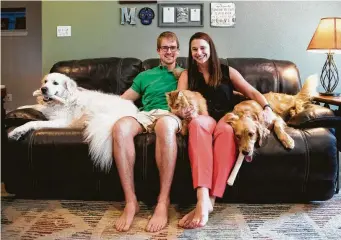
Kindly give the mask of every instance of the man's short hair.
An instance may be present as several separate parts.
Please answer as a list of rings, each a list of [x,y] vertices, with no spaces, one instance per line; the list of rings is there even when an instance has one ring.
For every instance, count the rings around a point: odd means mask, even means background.
[[[166,32],[162,32],[157,39],[157,49],[160,49],[161,47],[161,42],[163,38],[175,40],[177,44],[177,48],[179,49],[179,41],[175,33],[168,31],[164,31]]]

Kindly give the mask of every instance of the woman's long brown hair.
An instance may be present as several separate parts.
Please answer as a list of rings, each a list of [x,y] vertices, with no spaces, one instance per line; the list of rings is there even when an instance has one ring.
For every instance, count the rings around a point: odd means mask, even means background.
[[[195,60],[193,59],[191,51],[191,44],[194,39],[201,39],[207,41],[210,47],[210,57],[208,60],[208,65],[209,65],[208,69],[210,76],[208,84],[210,86],[214,86],[214,87],[218,86],[221,82],[222,75],[219,58],[218,57],[215,46],[212,39],[211,38],[208,34],[201,32],[197,32],[190,38],[189,42],[188,67],[188,79],[189,89],[195,89],[198,87],[197,84],[197,80],[199,73],[198,66]]]

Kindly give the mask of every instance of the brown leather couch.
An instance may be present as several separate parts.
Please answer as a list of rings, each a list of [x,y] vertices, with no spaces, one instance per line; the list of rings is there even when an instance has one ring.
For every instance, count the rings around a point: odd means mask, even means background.
[[[227,186],[224,197],[220,201],[229,202],[295,202],[330,199],[338,189],[338,172],[339,164],[337,142],[334,132],[335,124],[340,124],[340,118],[335,117],[331,110],[312,104],[306,111],[287,121],[290,126],[288,130],[295,141],[295,149],[285,150],[275,136],[271,134],[261,147],[256,150],[253,162],[243,164],[233,187]],[[48,198],[104,200],[123,200],[123,194],[115,164],[109,173],[102,172],[94,166],[88,155],[88,145],[82,141],[82,132],[74,129],[44,129],[31,132],[20,140],[3,143],[2,176],[7,191],[23,198]],[[134,58],[114,58],[105,58],[62,61],[55,64],[50,71],[65,73],[77,81],[80,86],[90,89],[97,89],[111,93],[120,94],[130,87],[135,76],[142,71],[158,65],[158,59],[149,59],[144,61]],[[292,94],[297,93],[301,87],[299,72],[295,64],[289,61],[274,60],[258,58],[228,58],[220,61],[237,69],[247,81],[263,93],[271,91]],[[155,134],[142,134],[135,137],[136,151],[135,178],[137,196],[141,200],[148,202],[156,199],[159,189],[159,179],[154,157],[155,145]],[[187,152],[187,137],[177,135],[178,155],[171,195],[172,202],[195,201],[195,193],[192,186],[191,173]],[[14,127],[33,120],[44,119],[42,115],[32,109],[12,111],[6,115],[6,127],[8,131]],[[178,58],[180,66],[186,67],[186,58]],[[243,100],[235,96],[235,103]]]

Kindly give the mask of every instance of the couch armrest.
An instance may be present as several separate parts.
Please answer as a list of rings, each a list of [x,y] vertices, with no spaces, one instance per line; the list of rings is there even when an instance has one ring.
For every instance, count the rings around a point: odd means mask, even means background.
[[[341,125],[341,118],[340,116],[336,116],[333,111],[327,108],[317,105],[313,104],[309,104],[304,111],[292,117],[287,121],[287,125],[296,128],[311,128],[320,127],[333,128]]]
[[[10,112],[6,114],[5,119],[5,123],[6,129],[10,128],[11,127],[15,127],[20,126],[28,122],[33,121],[43,120],[47,120],[47,118],[39,111],[35,109],[31,108],[25,108],[23,109],[17,109]]]

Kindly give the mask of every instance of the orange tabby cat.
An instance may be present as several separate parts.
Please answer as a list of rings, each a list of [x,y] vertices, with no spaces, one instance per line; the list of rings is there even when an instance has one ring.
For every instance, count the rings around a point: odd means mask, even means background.
[[[196,92],[188,90],[177,90],[166,93],[167,101],[172,113],[176,114],[182,109],[192,106],[194,110],[194,113],[200,115],[208,115],[206,100],[199,92]],[[183,135],[187,135],[188,131],[188,126],[189,120],[187,119],[183,119],[182,122],[182,127],[181,134]]]

